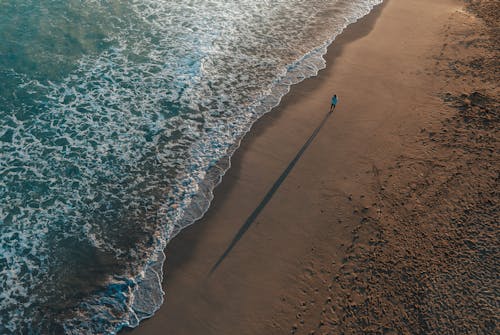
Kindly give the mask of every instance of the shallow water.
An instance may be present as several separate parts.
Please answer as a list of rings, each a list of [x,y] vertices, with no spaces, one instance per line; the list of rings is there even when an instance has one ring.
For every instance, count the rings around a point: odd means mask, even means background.
[[[278,104],[291,85],[317,73],[325,64],[322,57],[328,45],[345,26],[368,13],[380,0],[307,1],[281,0],[270,1],[133,0],[125,1],[83,0],[53,1],[3,0],[0,6],[0,334],[75,334],[114,333],[125,326],[136,326],[140,320],[151,315],[164,300],[160,285],[164,256],[162,251],[169,239],[204,213],[212,197],[212,189],[229,166],[229,159],[242,137],[257,118]]]

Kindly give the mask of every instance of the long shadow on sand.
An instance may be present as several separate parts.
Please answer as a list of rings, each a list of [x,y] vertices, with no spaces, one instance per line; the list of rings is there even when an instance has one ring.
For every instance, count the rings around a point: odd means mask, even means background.
[[[215,264],[210,271],[211,275],[229,254],[253,223],[260,213],[265,207],[270,200],[292,170],[296,164],[320,131],[332,113],[330,111],[324,118],[318,127],[313,132],[294,158],[289,164],[272,186],[261,202],[248,218],[239,230],[228,247]]]

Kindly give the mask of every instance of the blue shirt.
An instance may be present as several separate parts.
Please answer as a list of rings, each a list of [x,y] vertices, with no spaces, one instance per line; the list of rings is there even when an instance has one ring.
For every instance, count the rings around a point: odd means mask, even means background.
[[[336,105],[338,101],[337,97],[335,96],[333,96],[331,100],[331,104]]]

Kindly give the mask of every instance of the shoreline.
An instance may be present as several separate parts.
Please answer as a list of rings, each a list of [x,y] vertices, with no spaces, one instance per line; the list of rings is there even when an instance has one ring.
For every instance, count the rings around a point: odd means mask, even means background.
[[[386,4],[390,0],[386,0],[376,6],[366,15],[355,22],[348,25],[327,48],[327,52],[323,57],[326,63],[325,68],[319,70],[317,75],[307,78],[300,82],[291,86],[288,93],[283,96],[279,104],[254,122],[249,131],[243,138],[236,150],[230,158],[230,167],[212,192],[214,197],[203,217],[192,224],[182,229],[168,244],[164,251],[166,258],[163,270],[164,274],[162,286],[165,293],[164,302],[152,317],[141,320],[138,326],[134,328],[126,327],[119,332],[125,334],[141,332],[141,326],[150,320],[155,319],[156,315],[160,313],[168,299],[169,288],[167,283],[168,277],[172,277],[177,268],[182,266],[182,263],[187,262],[197,240],[202,239],[204,234],[202,226],[212,212],[218,210],[219,204],[226,202],[225,195],[235,184],[227,179],[237,178],[233,172],[240,169],[242,157],[250,148],[254,139],[267,130],[272,123],[277,122],[287,106],[293,103],[302,90],[302,86],[309,83],[307,82],[328,79],[322,74],[341,53],[344,46],[367,35],[372,29]],[[173,252],[181,255],[179,259],[171,260],[169,256]],[[329,108],[329,98],[325,104],[325,110]],[[322,117],[320,113],[317,117],[318,121]],[[311,131],[314,125],[310,125]]]
[[[169,262],[169,249],[179,249],[173,252],[182,254],[180,261],[182,263],[187,262],[186,256],[190,254],[193,241],[191,236],[184,237],[185,234],[196,234],[196,240],[203,238],[203,227],[198,227],[204,224],[205,219],[212,211],[216,211],[219,203],[225,201],[224,194],[227,190],[232,188],[232,183],[226,180],[231,171],[241,164],[241,158],[252,144],[253,139],[266,130],[270,123],[277,122],[280,115],[285,110],[287,105],[293,103],[296,98],[296,94],[302,90],[301,86],[311,80],[315,80],[324,79],[321,73],[333,62],[335,58],[341,55],[343,47],[348,44],[367,35],[371,30],[386,4],[390,0],[386,0],[381,3],[374,6],[371,12],[354,22],[348,25],[335,39],[327,48],[327,53],[323,55],[325,62],[325,68],[319,70],[315,76],[309,77],[296,84],[291,85],[288,93],[281,97],[279,104],[263,115],[253,123],[248,133],[244,136],[236,150],[230,158],[230,166],[212,192],[214,197],[203,217],[190,225],[184,228],[170,241],[164,251],[166,258],[163,271],[164,273],[162,286],[165,293],[164,302],[151,318],[143,319],[137,327],[133,328],[125,327],[119,332],[126,334],[140,331],[142,325],[149,320],[155,318],[156,314],[160,312],[168,298],[168,284],[166,284],[166,277],[172,276],[179,264],[175,261]],[[329,100],[327,99],[326,109],[329,107]],[[318,120],[322,117],[319,113]]]
[[[226,156],[221,159],[212,169],[223,171],[213,173],[218,177],[213,179],[209,178],[202,182],[202,189],[208,189],[196,195],[199,198],[204,198],[207,202],[201,202],[201,206],[194,200],[196,209],[190,209],[197,214],[189,213],[186,217],[197,217],[190,224],[182,225],[180,229],[176,227],[172,237],[167,240],[167,246],[162,251],[158,252],[159,256],[152,257],[161,259],[166,260],[165,250],[168,248],[168,244],[187,228],[202,220],[206,213],[211,208],[214,196],[215,190],[221,183],[226,174],[233,164],[233,157],[236,152],[240,150],[241,143],[254,132],[255,124],[262,120],[263,117],[270,113],[275,112],[280,109],[284,98],[289,95],[293,87],[300,84],[305,80],[316,78],[319,74],[327,65],[326,57],[329,50],[333,43],[338,40],[339,36],[344,34],[345,30],[356,24],[360,21],[370,16],[378,16],[385,3],[384,0],[380,0],[379,4],[373,5],[368,14],[367,14],[346,25],[339,34],[320,45],[309,51],[298,60],[293,62],[288,66],[298,64],[302,67],[307,67],[307,59],[312,57],[315,68],[313,71],[315,74],[308,73],[306,79],[301,79],[292,71],[286,76],[284,81],[289,82],[291,81],[296,83],[284,85],[287,87],[286,93],[282,93],[278,98],[275,107],[265,107],[270,108],[250,124],[246,134],[236,142],[234,144]],[[371,20],[366,19],[365,28],[358,28],[360,36],[352,36],[353,39],[360,38],[362,34],[367,34],[376,19],[372,18]],[[139,323],[154,316],[163,303],[164,296],[162,298],[162,304],[156,306],[153,313],[149,316],[139,318]],[[150,267],[157,268],[159,263],[156,260],[146,267],[146,273]],[[319,61],[324,62],[324,67],[316,67]],[[119,330],[127,330],[135,328],[125,326]],[[342,45],[338,45],[336,49],[341,52]],[[279,91],[278,87],[283,84],[280,83],[273,88]],[[160,277],[164,277],[162,266]],[[209,171],[206,175],[211,175],[213,171]],[[348,43],[348,41],[344,41],[342,44]],[[321,60],[315,58],[320,56]],[[163,280],[160,284],[162,288]],[[277,95],[270,93],[273,96]],[[186,221],[182,219],[179,221]]]
[[[281,334],[286,332],[310,334],[327,326],[339,330],[342,322],[323,316],[330,307],[323,304],[325,299],[340,306],[362,302],[364,293],[350,292],[348,288],[324,284],[343,273],[346,279],[358,270],[350,261],[371,247],[379,233],[375,224],[388,210],[382,193],[373,190],[383,182],[383,172],[392,170],[391,164],[409,148],[408,139],[416,138],[423,128],[450,114],[430,115],[429,111],[442,108],[442,101],[435,95],[444,85],[444,80],[433,81],[433,58],[444,39],[441,29],[451,14],[463,6],[454,0],[434,5],[433,1],[389,0],[374,8],[371,13],[346,28],[329,47],[326,55],[327,67],[316,76],[293,85],[278,107],[259,119],[242,141],[240,147],[231,158],[232,166],[214,191],[214,199],[204,218],[185,229],[167,245],[164,273],[165,302],[152,318],[145,320],[135,329],[121,331],[127,334]],[[213,275],[208,277],[210,269],[229,244],[240,227],[327,112],[329,107],[329,96],[333,91],[340,96],[339,106],[311,146],[252,226]],[[347,331],[360,332],[359,325]],[[423,94],[423,101],[415,92]]]

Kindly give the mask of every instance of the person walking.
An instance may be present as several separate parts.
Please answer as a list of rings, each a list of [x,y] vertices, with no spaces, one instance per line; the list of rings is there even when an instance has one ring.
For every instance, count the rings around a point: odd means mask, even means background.
[[[332,99],[331,97],[331,103],[330,112],[331,114],[334,110],[338,101],[337,95],[333,95]]]

